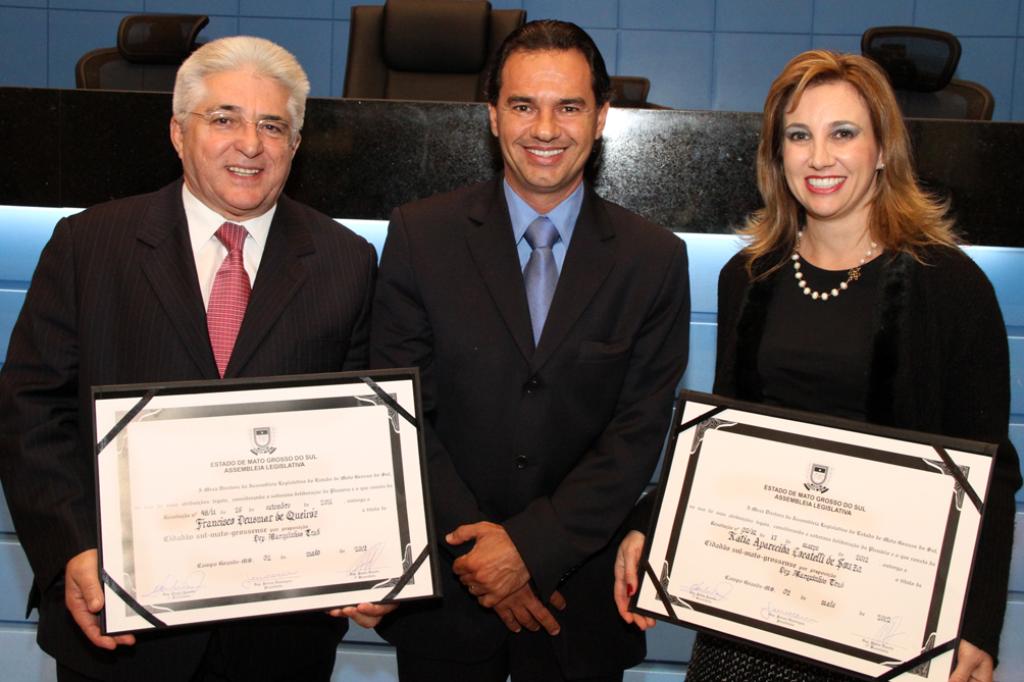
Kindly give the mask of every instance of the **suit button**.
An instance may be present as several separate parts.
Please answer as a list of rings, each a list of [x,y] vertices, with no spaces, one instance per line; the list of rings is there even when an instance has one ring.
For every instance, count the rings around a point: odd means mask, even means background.
[[[516,457],[515,461],[517,469],[525,469],[528,463],[528,457],[521,455]]]
[[[542,384],[540,380],[537,376],[533,376],[524,384],[525,391],[529,394],[540,388]]]

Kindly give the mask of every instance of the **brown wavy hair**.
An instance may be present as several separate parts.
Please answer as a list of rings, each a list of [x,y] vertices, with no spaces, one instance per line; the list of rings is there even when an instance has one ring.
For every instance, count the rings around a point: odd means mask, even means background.
[[[922,247],[938,244],[953,246],[958,241],[953,231],[953,222],[947,215],[949,203],[929,195],[919,187],[913,166],[911,145],[901,112],[885,72],[874,61],[859,55],[837,53],[825,50],[811,50],[794,57],[772,83],[764,105],[761,134],[757,155],[757,180],[764,207],[753,213],[740,233],[747,239],[748,269],[752,271],[755,262],[771,254],[781,254],[779,263],[766,263],[768,269],[758,268],[766,275],[782,265],[794,247],[797,232],[805,218],[805,211],[788,188],[783,167],[784,116],[798,105],[801,96],[810,87],[826,83],[845,82],[854,87],[865,104],[885,165],[878,173],[870,212],[871,232],[875,241],[886,250],[906,252],[918,258]]]

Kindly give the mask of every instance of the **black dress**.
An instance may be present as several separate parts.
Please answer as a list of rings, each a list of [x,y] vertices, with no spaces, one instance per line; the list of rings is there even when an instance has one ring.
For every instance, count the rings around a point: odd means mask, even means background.
[[[883,254],[863,268],[863,276],[833,301],[806,301],[795,283],[788,253],[769,255],[761,263],[784,263],[778,270],[752,281],[746,269],[746,253],[738,253],[721,270],[718,289],[718,333],[714,393],[753,402],[765,402],[833,414],[879,424],[999,444],[961,634],[998,661],[999,640],[1005,609],[1015,510],[1014,493],[1022,484],[1018,456],[1008,437],[1009,405],[1009,358],[1006,330],[991,284],[977,265],[958,248],[936,246],[923,248],[917,259],[907,254]],[[852,679],[790,658],[704,634],[698,634],[686,682],[845,682]],[[844,274],[821,271],[804,263],[805,276],[813,289],[821,291],[846,278]]]
[[[757,355],[757,369],[760,376],[764,403],[864,421],[871,360],[871,350],[884,255],[861,267],[860,277],[838,296],[824,301],[811,298],[798,287],[788,264],[778,272],[774,295],[767,306],[764,329]],[[696,640],[686,678],[688,682],[854,682],[854,678],[737,642],[700,633]],[[847,271],[826,271],[801,260],[804,279],[814,291],[829,291],[847,279]]]

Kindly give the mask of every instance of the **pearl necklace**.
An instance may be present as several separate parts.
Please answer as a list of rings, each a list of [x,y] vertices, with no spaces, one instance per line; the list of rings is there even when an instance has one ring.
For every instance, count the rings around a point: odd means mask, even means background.
[[[791,259],[795,273],[794,275],[797,286],[801,289],[804,294],[810,296],[811,299],[825,301],[836,297],[843,291],[847,290],[850,284],[861,277],[861,267],[872,258],[878,243],[872,241],[864,256],[860,260],[858,265],[848,270],[847,279],[839,284],[837,288],[833,288],[829,291],[820,292],[812,289],[807,283],[801,270],[801,261],[799,253],[800,241],[802,237],[802,231],[798,231],[795,247]]]

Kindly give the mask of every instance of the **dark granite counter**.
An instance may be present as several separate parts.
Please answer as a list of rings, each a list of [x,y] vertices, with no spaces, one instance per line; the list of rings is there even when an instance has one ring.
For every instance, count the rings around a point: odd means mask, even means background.
[[[384,219],[395,205],[492,176],[500,167],[500,153],[489,132],[485,105],[472,104],[310,99],[302,141],[287,188],[287,193],[335,217]],[[107,199],[154,190],[180,175],[180,166],[168,138],[170,95],[156,93],[0,88],[0,147],[5,151],[0,170],[0,204],[85,207]],[[612,109],[604,139],[592,169],[599,192],[673,230],[692,232],[728,232],[759,204],[753,169],[760,115],[728,112]],[[950,199],[962,233],[975,244],[1024,246],[1020,217],[1024,203],[1015,164],[1024,154],[1024,123],[917,120],[909,121],[920,176],[924,185]]]

